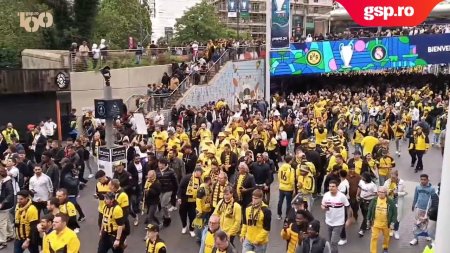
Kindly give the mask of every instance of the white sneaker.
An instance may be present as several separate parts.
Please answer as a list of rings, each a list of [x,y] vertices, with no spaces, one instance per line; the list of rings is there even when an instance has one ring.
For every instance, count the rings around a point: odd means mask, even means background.
[[[339,247],[340,246],[347,244],[347,240],[341,239],[338,243]]]
[[[195,231],[189,231],[191,237],[195,237],[196,235]]]
[[[182,234],[186,234],[188,229],[187,225],[186,227],[183,227],[181,232]]]
[[[177,209],[177,207],[173,206],[172,206],[167,210],[170,212],[178,210]]]
[[[73,231],[78,234],[80,230],[78,229],[80,228],[75,228]]]
[[[394,234],[394,238],[397,240],[401,239],[400,238],[399,232],[397,231],[395,231]]]
[[[432,238],[430,237],[426,237],[427,242],[428,241],[432,241]]]
[[[418,244],[418,241],[415,237],[414,239],[410,241],[410,245],[413,245],[411,246],[416,245]]]
[[[282,216],[278,215],[277,219],[280,220],[282,219]]]
[[[88,178],[90,179],[94,177],[94,174],[89,174]]]

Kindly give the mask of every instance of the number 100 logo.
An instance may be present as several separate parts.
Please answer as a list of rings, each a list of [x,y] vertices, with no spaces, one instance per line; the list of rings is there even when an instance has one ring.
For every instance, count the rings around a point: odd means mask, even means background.
[[[40,27],[47,28],[52,26],[53,24],[53,17],[51,13],[47,12],[38,13],[30,12],[19,12],[18,14],[20,22],[20,27],[22,27],[28,32],[36,32],[38,31]]]

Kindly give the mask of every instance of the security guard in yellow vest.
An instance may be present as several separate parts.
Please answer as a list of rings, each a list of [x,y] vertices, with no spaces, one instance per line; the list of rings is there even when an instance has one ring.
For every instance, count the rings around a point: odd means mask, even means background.
[[[106,176],[105,172],[102,170],[100,170],[96,173],[95,178],[97,181],[96,188],[96,192],[94,196],[95,198],[99,200],[98,212],[99,212],[98,220],[98,224],[99,228],[101,227],[102,219],[103,219],[102,214],[103,209],[105,205],[104,198],[104,194],[108,193],[110,190],[108,185],[111,179],[110,178]]]
[[[166,253],[167,251],[166,245],[164,241],[159,237],[159,226],[153,224],[149,224],[146,229],[147,229],[146,249],[145,253]]]
[[[39,252],[38,246],[38,242],[33,242],[32,238],[37,232],[37,225],[39,222],[39,216],[37,208],[33,205],[30,198],[30,194],[27,190],[22,190],[17,193],[17,205],[15,209],[15,220],[14,224],[15,230],[15,244],[19,245],[19,247],[23,249],[28,249],[32,253]]]
[[[103,209],[103,219],[99,235],[100,235],[100,239],[98,247],[98,253],[107,253],[111,249],[113,253],[123,253],[124,249],[125,233],[124,235],[125,225],[125,217],[122,208],[120,207],[115,199],[115,194],[111,192],[107,192],[104,196],[105,205]]]

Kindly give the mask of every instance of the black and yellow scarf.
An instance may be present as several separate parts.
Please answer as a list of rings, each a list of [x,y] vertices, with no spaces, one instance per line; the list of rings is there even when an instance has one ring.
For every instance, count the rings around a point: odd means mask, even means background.
[[[224,212],[226,217],[231,218],[233,216],[234,210],[234,199],[233,199],[227,203],[225,200],[223,200],[218,208],[218,214],[221,215],[222,215]]]
[[[18,204],[16,207],[15,218],[15,222],[16,224],[20,224],[21,221],[26,218],[26,213],[28,208],[32,205],[32,201],[30,199],[25,206],[21,207]]]
[[[213,191],[212,193],[213,197],[212,202],[214,209],[218,203],[222,198],[223,200],[223,192],[224,188],[228,185],[228,182],[226,182],[224,186],[220,185],[220,183],[218,182],[216,182],[213,187]]]
[[[242,201],[242,193],[240,189],[243,187],[243,183],[245,182],[247,175],[248,174],[239,174],[238,177],[236,185],[236,190],[238,198],[238,201]]]
[[[252,204],[250,211],[249,221],[250,220],[251,222],[246,223],[248,224],[252,224],[252,226],[256,226],[257,221],[258,221],[262,205],[262,203],[260,203],[260,204],[256,206]]]
[[[201,178],[197,178],[192,175],[192,176],[187,187],[186,195],[188,196],[188,202],[195,202],[197,196],[197,192],[202,182]]]

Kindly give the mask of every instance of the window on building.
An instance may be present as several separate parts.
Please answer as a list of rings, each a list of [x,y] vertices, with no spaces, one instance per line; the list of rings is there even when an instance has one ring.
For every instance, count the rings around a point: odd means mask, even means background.
[[[258,12],[259,10],[259,4],[257,3],[252,3],[251,6],[251,10],[254,11]]]
[[[318,7],[314,7],[313,9],[313,13],[318,13],[319,12],[319,8]]]
[[[306,20],[307,23],[314,23],[314,21],[313,17],[307,17]]]
[[[318,0],[313,0],[314,3],[318,3],[320,1]]]
[[[306,4],[310,3],[309,2],[309,0],[304,0],[303,2]]]

